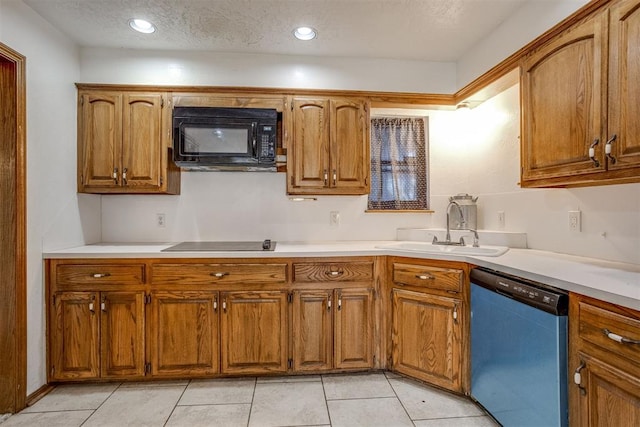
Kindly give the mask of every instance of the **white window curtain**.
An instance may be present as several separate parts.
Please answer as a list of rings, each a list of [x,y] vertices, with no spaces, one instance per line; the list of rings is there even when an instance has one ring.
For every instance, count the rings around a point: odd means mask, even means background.
[[[368,210],[428,210],[428,197],[427,174],[428,159],[426,135],[427,118],[397,117],[373,117],[371,121],[371,191],[369,196],[368,205]]]

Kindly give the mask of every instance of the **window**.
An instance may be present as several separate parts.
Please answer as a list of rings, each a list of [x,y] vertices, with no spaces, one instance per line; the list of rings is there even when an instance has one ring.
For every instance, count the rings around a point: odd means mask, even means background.
[[[371,190],[368,201],[368,210],[428,210],[427,163],[427,118],[393,117],[371,118]]]

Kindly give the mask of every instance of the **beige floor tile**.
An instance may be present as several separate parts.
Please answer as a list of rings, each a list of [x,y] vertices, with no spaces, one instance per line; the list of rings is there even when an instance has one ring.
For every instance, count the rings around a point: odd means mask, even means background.
[[[206,427],[213,426],[236,427],[246,427],[248,422],[251,406],[250,404],[233,404],[229,405],[210,405],[188,406],[180,406],[176,407],[166,425],[168,427]]]
[[[162,426],[169,417],[186,386],[165,386],[161,387],[121,388],[115,391],[107,400],[86,422],[82,427],[97,426]]]
[[[300,382],[296,383],[257,383],[249,423],[249,427],[309,425],[329,424],[329,420],[323,388],[321,382]]]
[[[11,416],[5,421],[1,423],[2,427],[17,427],[21,426],[30,427],[72,427],[81,426],[84,421],[91,416],[93,410],[83,410],[79,411],[50,412],[34,413],[22,413]]]
[[[257,377],[257,383],[273,383],[277,382],[284,383],[313,382],[320,382],[322,379],[320,375],[298,375],[294,376],[287,376],[265,377]]]
[[[224,404],[237,404],[246,403],[251,404],[256,382],[254,377],[249,379],[223,379],[201,380],[194,380],[190,382],[177,405],[201,405]]]
[[[74,410],[96,410],[118,387],[119,383],[110,383],[106,384],[94,384],[62,385],[57,387],[52,391],[37,402],[32,406],[24,409],[21,413],[46,412]]]
[[[414,421],[415,427],[499,427],[500,425],[494,421],[490,416],[478,416],[476,417],[446,418],[427,420]]]
[[[140,381],[124,382],[121,384],[121,388],[140,388],[172,386],[187,386],[191,380],[185,379],[178,380]]]
[[[393,427],[414,426],[398,399],[394,398],[355,399],[343,400],[332,400],[327,402],[329,410],[331,421],[333,427]]]
[[[327,400],[360,398],[370,398],[395,397],[394,391],[391,387],[384,373],[373,373],[374,374],[330,375],[323,376],[323,382]]]
[[[416,420],[442,418],[449,418],[484,415],[484,412],[471,401],[464,397],[455,395],[406,379],[394,379],[389,381],[412,420]]]

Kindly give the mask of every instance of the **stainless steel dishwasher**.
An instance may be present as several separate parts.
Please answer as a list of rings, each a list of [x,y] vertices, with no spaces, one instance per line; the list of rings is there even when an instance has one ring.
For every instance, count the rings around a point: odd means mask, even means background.
[[[475,268],[471,273],[471,396],[505,427],[525,426],[546,427],[568,425],[567,376],[567,317],[568,295],[564,292],[539,283],[483,268]]]

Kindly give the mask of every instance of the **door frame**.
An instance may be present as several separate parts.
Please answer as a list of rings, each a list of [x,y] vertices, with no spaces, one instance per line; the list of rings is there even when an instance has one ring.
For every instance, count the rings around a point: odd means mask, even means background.
[[[4,200],[0,209],[0,237],[0,246],[2,273],[0,281],[0,342],[4,356],[0,356],[0,413],[11,412],[18,412],[26,406],[27,358],[27,322],[26,295],[27,279],[26,240],[26,60],[27,58],[0,42],[0,87],[2,95],[0,99],[0,114],[3,118],[0,128],[0,154],[3,164],[8,164],[13,166],[0,171],[0,194]],[[13,192],[13,196],[6,197]]]

